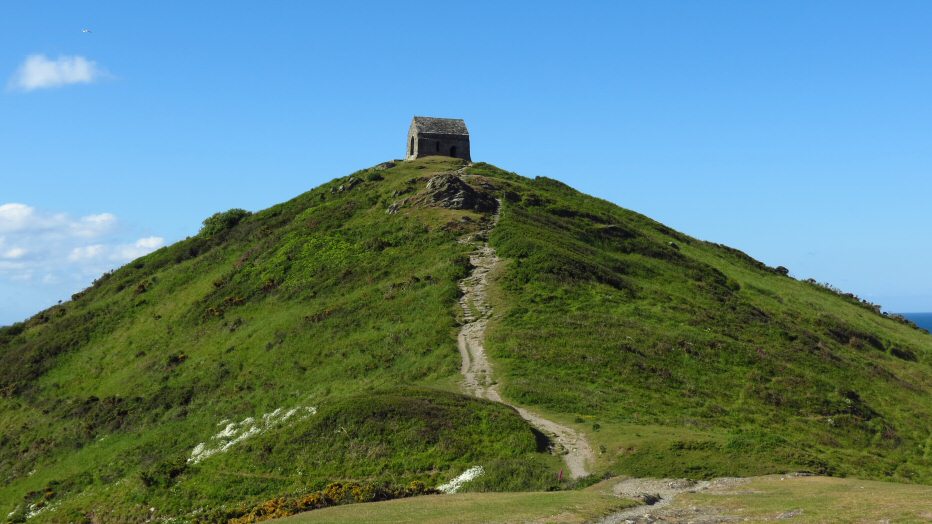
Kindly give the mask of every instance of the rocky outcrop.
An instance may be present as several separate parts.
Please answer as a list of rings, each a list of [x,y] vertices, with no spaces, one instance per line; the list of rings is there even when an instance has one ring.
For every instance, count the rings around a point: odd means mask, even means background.
[[[490,212],[497,209],[497,201],[491,195],[478,191],[454,174],[442,174],[432,177],[428,182],[423,196],[425,204],[434,207],[440,207],[452,209],[465,209],[483,212]]]
[[[357,185],[362,182],[362,180],[353,176],[351,176],[342,184],[336,188],[331,188],[331,193],[341,192],[348,191]]]
[[[461,210],[471,210],[481,212],[495,212],[498,207],[498,201],[484,189],[494,189],[490,186],[477,189],[468,184],[455,173],[444,173],[430,178],[427,182],[426,187],[415,195],[391,204],[387,210],[387,214],[396,214],[401,208],[410,206],[423,207],[437,207]]]

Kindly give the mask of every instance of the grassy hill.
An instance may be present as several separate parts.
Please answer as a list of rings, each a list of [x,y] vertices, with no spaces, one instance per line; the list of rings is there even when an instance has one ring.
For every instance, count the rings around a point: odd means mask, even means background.
[[[926,332],[879,314],[876,307],[823,285],[791,279],[784,268],[770,268],[736,250],[685,236],[641,215],[582,194],[554,180],[516,181],[523,191],[508,202],[491,242],[510,264],[501,278],[500,317],[490,333],[489,349],[507,375],[504,393],[518,402],[577,417],[591,427],[592,438],[603,441],[606,462],[615,470],[634,474],[696,476],[761,474],[784,468],[905,481],[932,483],[932,372],[932,338]]]
[[[12,520],[145,520],[149,518],[220,521],[243,514],[267,500],[319,491],[332,482],[356,481],[393,494],[441,484],[476,464],[486,473],[466,488],[482,492],[570,488],[556,479],[561,463],[547,452],[545,440],[508,407],[459,395],[457,282],[471,270],[462,235],[479,230],[488,213],[435,207],[423,195],[429,178],[461,167],[455,159],[431,158],[359,171],[256,214],[232,211],[211,217],[200,234],[157,251],[103,277],[73,299],[0,332],[0,510]],[[494,280],[494,311],[487,344],[506,396],[585,431],[600,448],[598,472],[694,476],[756,474],[802,469],[831,474],[931,483],[932,337],[821,285],[797,281],[732,249],[687,237],[635,213],[575,191],[555,180],[524,178],[482,163],[463,170],[473,188],[501,199],[501,218],[489,241],[507,263]]]

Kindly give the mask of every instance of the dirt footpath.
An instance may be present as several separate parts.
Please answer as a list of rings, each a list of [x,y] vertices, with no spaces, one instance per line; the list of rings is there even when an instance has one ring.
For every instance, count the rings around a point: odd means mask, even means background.
[[[464,321],[458,336],[458,344],[462,359],[461,373],[464,377],[464,389],[471,395],[508,405],[516,409],[523,418],[539,430],[550,437],[557,447],[554,451],[562,454],[571,478],[578,478],[589,474],[588,465],[595,460],[589,444],[583,435],[568,427],[558,424],[524,408],[503,400],[499,392],[498,385],[493,378],[493,371],[483,346],[487,324],[492,312],[487,293],[489,274],[501,263],[494,250],[488,245],[487,237],[499,220],[497,211],[488,226],[477,235],[472,235],[460,241],[477,246],[476,251],[471,254],[470,260],[474,269],[469,276],[460,281],[459,286],[463,293],[460,302],[464,315]]]
[[[732,491],[749,482],[748,478],[721,478],[705,481],[695,481],[684,479],[629,478],[618,482],[612,489],[616,496],[643,501],[643,505],[627,509],[599,520],[598,524],[636,524],[659,522],[704,524],[737,521],[742,519],[725,515],[713,508],[670,508],[671,504],[678,495],[685,493],[695,493],[709,491],[721,493]]]

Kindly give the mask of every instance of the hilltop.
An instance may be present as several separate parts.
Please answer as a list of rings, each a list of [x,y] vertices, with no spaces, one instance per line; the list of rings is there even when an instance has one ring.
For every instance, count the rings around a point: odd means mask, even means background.
[[[817,283],[799,281],[732,248],[689,237],[650,219],[547,178],[529,179],[487,164],[432,157],[359,170],[257,214],[235,209],[209,217],[200,233],[111,272],[68,301],[0,332],[0,507],[11,520],[143,520],[155,518],[220,521],[245,515],[267,500],[323,492],[332,482],[355,482],[374,490],[360,500],[421,494],[478,465],[484,473],[462,489],[477,491],[548,490],[582,486],[608,473],[703,478],[798,471],[914,483],[932,483],[928,421],[932,416],[932,336],[914,326],[882,315],[874,306]],[[463,394],[457,334],[470,317],[460,304],[460,283],[472,275],[470,236],[487,243],[501,260],[488,274],[485,350],[494,368],[495,389],[503,398],[586,436],[595,452],[588,479],[560,478],[554,442],[507,405]]]

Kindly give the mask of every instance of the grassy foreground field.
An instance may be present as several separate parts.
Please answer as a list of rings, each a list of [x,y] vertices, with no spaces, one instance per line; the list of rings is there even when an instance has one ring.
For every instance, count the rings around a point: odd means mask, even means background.
[[[712,508],[721,514],[753,521],[770,521],[780,517],[796,522],[890,522],[903,523],[932,521],[932,487],[884,482],[822,477],[792,477],[769,476],[755,479],[733,491],[721,493],[709,492],[682,495],[673,504],[673,509],[686,509],[691,507]]]
[[[932,518],[932,487],[883,482],[823,477],[766,476],[754,478],[726,489],[679,495],[668,507],[646,510],[666,522],[707,522],[724,521],[765,522],[788,519],[794,522],[929,522]],[[375,523],[450,523],[587,522],[638,503],[613,496],[610,490],[615,481],[609,480],[583,490],[568,492],[498,493],[476,493],[427,496],[369,504],[342,506],[300,514],[277,522],[286,523],[336,524],[362,522]]]
[[[454,522],[464,524],[496,522],[544,522],[579,523],[588,521],[637,504],[633,501],[616,497],[611,494],[610,484],[604,482],[583,490],[554,492],[494,493],[467,493],[451,495],[436,495],[374,503],[334,507],[305,513],[277,521],[284,524],[303,523],[410,523],[437,524]]]

